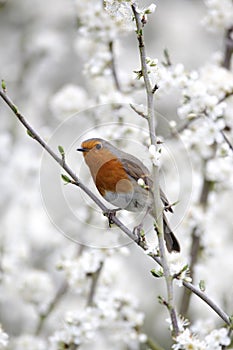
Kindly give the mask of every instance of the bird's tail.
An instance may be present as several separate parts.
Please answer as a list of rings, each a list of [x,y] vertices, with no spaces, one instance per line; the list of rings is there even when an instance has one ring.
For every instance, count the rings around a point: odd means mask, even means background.
[[[164,237],[168,251],[171,252],[175,251],[176,252],[180,252],[180,246],[178,241],[171,229],[169,225],[166,217],[164,213],[163,216],[163,223],[164,233]]]

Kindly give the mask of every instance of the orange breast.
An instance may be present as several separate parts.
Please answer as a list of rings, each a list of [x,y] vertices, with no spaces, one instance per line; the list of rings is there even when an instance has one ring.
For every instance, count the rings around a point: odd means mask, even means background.
[[[96,186],[99,191],[103,197],[105,195],[105,191],[108,191],[120,193],[127,193],[133,191],[133,186],[131,183],[127,174],[123,168],[120,162],[116,159],[112,159],[107,162],[106,162],[99,168],[97,173],[96,176]]]

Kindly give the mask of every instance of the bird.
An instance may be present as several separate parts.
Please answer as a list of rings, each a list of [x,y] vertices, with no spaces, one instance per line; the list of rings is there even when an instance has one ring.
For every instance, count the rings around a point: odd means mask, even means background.
[[[86,163],[89,168],[92,178],[101,196],[107,201],[118,208],[117,210],[122,209],[133,212],[140,212],[145,211],[155,218],[155,213],[153,209],[153,205],[154,201],[152,187],[153,189],[153,182],[148,168],[136,157],[119,149],[106,140],[99,138],[91,138],[82,142],[81,147],[76,150],[82,152]],[[160,188],[160,196],[164,207],[163,214],[163,224],[165,241],[168,252],[180,252],[180,245],[176,237],[170,228],[164,211],[174,212],[164,192]]]

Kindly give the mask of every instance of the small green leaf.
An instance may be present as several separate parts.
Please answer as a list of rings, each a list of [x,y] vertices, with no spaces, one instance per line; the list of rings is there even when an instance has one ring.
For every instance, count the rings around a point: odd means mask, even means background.
[[[12,105],[12,109],[15,114],[18,114],[18,108],[14,105]]]
[[[6,91],[6,82],[2,79],[1,83],[2,89],[5,93]]]
[[[136,33],[138,36],[142,36],[143,32],[142,29],[138,29],[137,31],[136,29]]]
[[[229,316],[230,326],[232,330],[233,328],[233,315]]]
[[[62,146],[60,144],[58,147],[59,152],[63,158],[65,156],[65,152]]]
[[[199,285],[200,290],[203,292],[205,292],[206,286],[205,285],[205,281],[204,280],[200,280]]]
[[[33,135],[32,132],[29,130],[27,130],[27,132],[28,136],[29,136],[34,139],[35,137],[34,133]]]
[[[65,174],[61,174],[61,177],[66,184],[71,183],[72,182],[70,178],[66,175]]]
[[[164,276],[162,275],[164,275],[162,270],[157,270],[157,271],[154,269],[153,269],[150,271],[153,277],[160,278]]]
[[[189,269],[189,265],[187,264],[185,265],[184,266],[181,270],[181,272],[187,271]]]
[[[142,228],[140,231],[140,236],[141,238],[145,237],[145,232]]]
[[[165,301],[163,297],[159,295],[157,298],[158,298],[158,302],[163,305],[165,304]]]
[[[140,80],[143,76],[142,70],[137,70],[139,71],[136,70],[134,71],[133,71],[136,75],[136,79]]]
[[[169,53],[167,49],[168,48],[165,48],[163,53],[164,55],[165,61],[161,63],[166,67],[168,67],[172,65]]]

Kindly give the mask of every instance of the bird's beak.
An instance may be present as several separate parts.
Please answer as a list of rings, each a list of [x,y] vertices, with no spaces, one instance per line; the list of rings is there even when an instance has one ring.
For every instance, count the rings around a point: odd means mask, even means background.
[[[77,151],[82,152],[87,152],[90,150],[87,148],[78,148]]]

